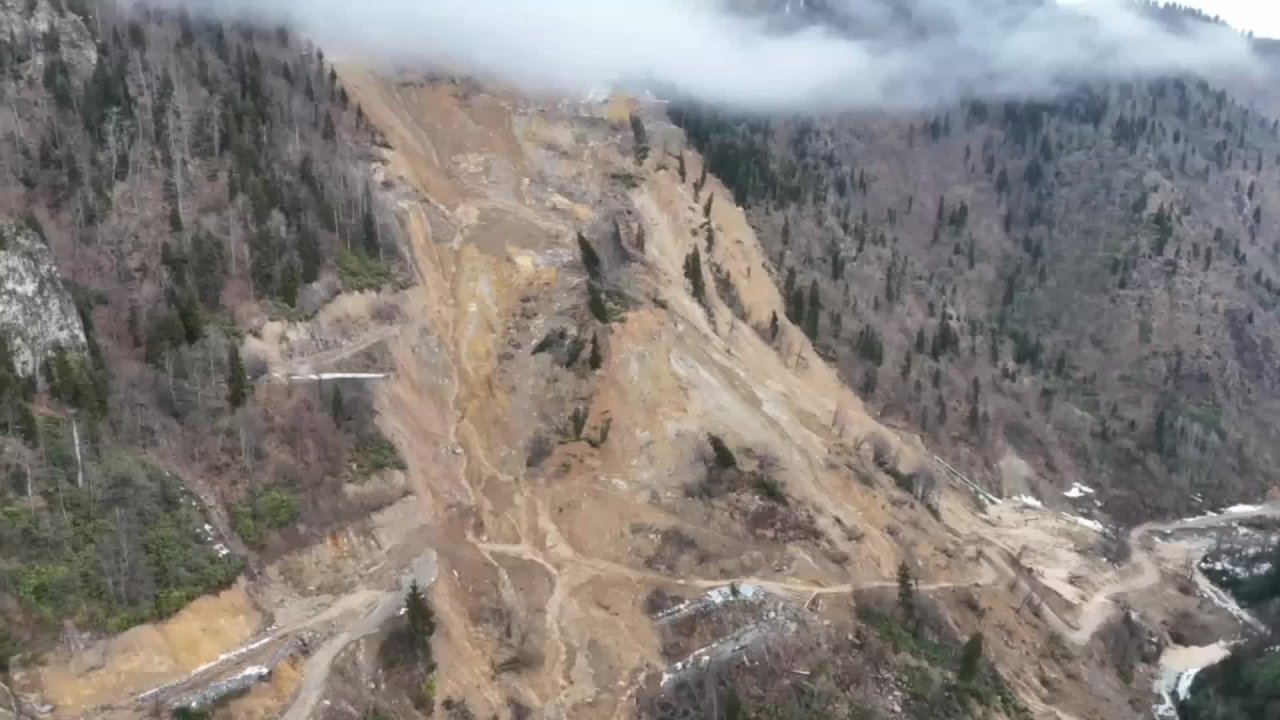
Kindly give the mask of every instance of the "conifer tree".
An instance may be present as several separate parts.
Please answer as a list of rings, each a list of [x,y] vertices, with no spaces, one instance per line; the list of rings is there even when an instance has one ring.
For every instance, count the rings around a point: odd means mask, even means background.
[[[899,609],[905,622],[910,625],[914,623],[915,613],[914,580],[908,565],[905,560],[900,563],[897,572],[897,601]]]
[[[407,592],[405,599],[405,612],[411,644],[409,644],[416,658],[420,660],[426,660],[430,658],[430,638],[434,634],[436,623],[434,614],[416,580],[413,580]]]
[[[820,311],[820,304],[819,289],[816,280],[811,281],[805,317],[805,332],[811,339],[816,341],[819,329]]]
[[[245,371],[237,345],[234,342],[230,344],[228,357],[227,398],[231,407],[237,409],[243,406],[248,395],[249,390]]]
[[[983,653],[983,637],[981,632],[975,632],[968,640],[962,648],[957,678],[960,684],[966,685],[976,679]]]
[[[684,265],[684,274],[690,285],[691,293],[698,302],[705,307],[706,303],[705,287],[700,253],[696,245],[691,253],[687,256]]]
[[[593,333],[591,343],[589,358],[589,365],[592,370],[599,370],[603,363],[603,357],[599,346],[597,334]]]

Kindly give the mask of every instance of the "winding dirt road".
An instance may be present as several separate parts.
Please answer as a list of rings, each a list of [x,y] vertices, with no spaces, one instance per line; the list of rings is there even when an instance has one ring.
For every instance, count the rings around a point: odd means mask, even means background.
[[[321,695],[334,659],[350,644],[374,632],[398,612],[410,581],[415,580],[424,588],[434,581],[437,569],[435,552],[427,551],[405,572],[397,589],[384,592],[368,589],[360,589],[341,597],[316,615],[284,628],[276,629],[175,682],[142,693],[134,700],[140,707],[158,705],[165,707],[180,705],[188,698],[220,678],[245,667],[261,664],[263,659],[272,655],[283,643],[330,622],[341,622],[347,616],[354,615],[358,618],[326,640],[310,655],[303,669],[303,680],[298,693],[285,717],[297,720],[308,716]]]
[[[1080,608],[1079,617],[1073,628],[1047,606],[1043,607],[1046,620],[1062,635],[1076,645],[1086,645],[1102,625],[1106,623],[1117,608],[1113,598],[1118,595],[1140,591],[1156,585],[1161,579],[1160,567],[1142,541],[1150,533],[1209,528],[1232,524],[1246,519],[1262,517],[1280,517],[1280,502],[1238,511],[1168,522],[1154,522],[1135,527],[1130,532],[1127,539],[1133,553],[1129,566],[1118,571],[1117,576],[1098,589]],[[1128,571],[1133,567],[1137,568],[1136,574]]]
[[[304,720],[310,717],[312,711],[322,695],[334,661],[348,645],[378,631],[383,624],[395,616],[404,603],[404,597],[411,582],[415,581],[422,587],[428,587],[434,581],[437,569],[435,552],[429,552],[418,559],[411,570],[404,575],[399,589],[385,594],[375,609],[341,632],[325,641],[308,659],[302,671],[302,682],[296,696],[281,720]]]

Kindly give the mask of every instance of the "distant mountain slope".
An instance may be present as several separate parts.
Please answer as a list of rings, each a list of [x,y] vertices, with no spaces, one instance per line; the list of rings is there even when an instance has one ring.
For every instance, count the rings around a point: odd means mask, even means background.
[[[1280,123],[1202,80],[1175,79],[1085,88],[1048,102],[973,102],[913,118],[876,115],[740,120],[698,108],[677,108],[672,114],[751,214],[774,261],[777,280],[791,300],[791,313],[882,413],[930,434],[941,447],[968,447],[988,481],[1014,492],[1047,492],[1076,483],[1100,486],[1107,511],[1122,521],[1187,511],[1241,497],[1258,497],[1272,485],[1280,405],[1275,343],[1280,337],[1276,311],[1280,281]],[[1034,482],[998,470],[1015,454],[1034,468]]]

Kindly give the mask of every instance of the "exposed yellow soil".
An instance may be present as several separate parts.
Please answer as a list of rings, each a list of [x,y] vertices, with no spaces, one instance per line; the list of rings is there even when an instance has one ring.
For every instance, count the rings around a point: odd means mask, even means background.
[[[159,685],[182,677],[196,668],[245,643],[259,628],[261,615],[250,599],[242,582],[218,595],[200,598],[166,621],[137,627],[62,660],[52,660],[39,672],[39,681],[47,698],[64,717],[75,717],[87,708],[116,702]]]

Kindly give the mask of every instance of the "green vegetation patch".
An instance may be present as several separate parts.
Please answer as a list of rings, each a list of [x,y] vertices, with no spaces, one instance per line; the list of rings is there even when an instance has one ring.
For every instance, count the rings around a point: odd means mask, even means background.
[[[357,442],[352,459],[353,469],[357,480],[366,479],[379,472],[387,470],[407,470],[407,464],[393,442],[380,432],[375,429]]]
[[[904,652],[937,666],[948,666],[954,662],[956,654],[955,649],[947,645],[920,637],[903,622],[890,613],[874,607],[859,606],[858,611],[859,620],[876,630],[878,634],[892,645],[897,652]]]
[[[344,287],[352,291],[377,290],[391,283],[392,279],[392,273],[386,264],[359,251],[344,250],[338,254],[336,262],[340,277]]]
[[[58,450],[51,459],[63,471],[44,479],[30,497],[4,497],[0,502],[0,591],[12,594],[38,621],[52,625],[69,619],[83,628],[116,632],[131,626],[171,615],[196,598],[226,588],[242,569],[242,561],[214,542],[201,506],[176,477],[132,453],[112,450],[99,460],[86,459],[82,474],[76,472],[73,454],[57,424],[46,422],[41,434],[50,447]],[[55,461],[71,454],[70,466]]]
[[[279,487],[256,489],[250,496],[236,506],[233,511],[233,523],[236,533],[247,543],[254,546],[260,546],[265,540],[269,532],[283,529],[291,525],[297,520],[299,513],[297,497],[290,491]]]

